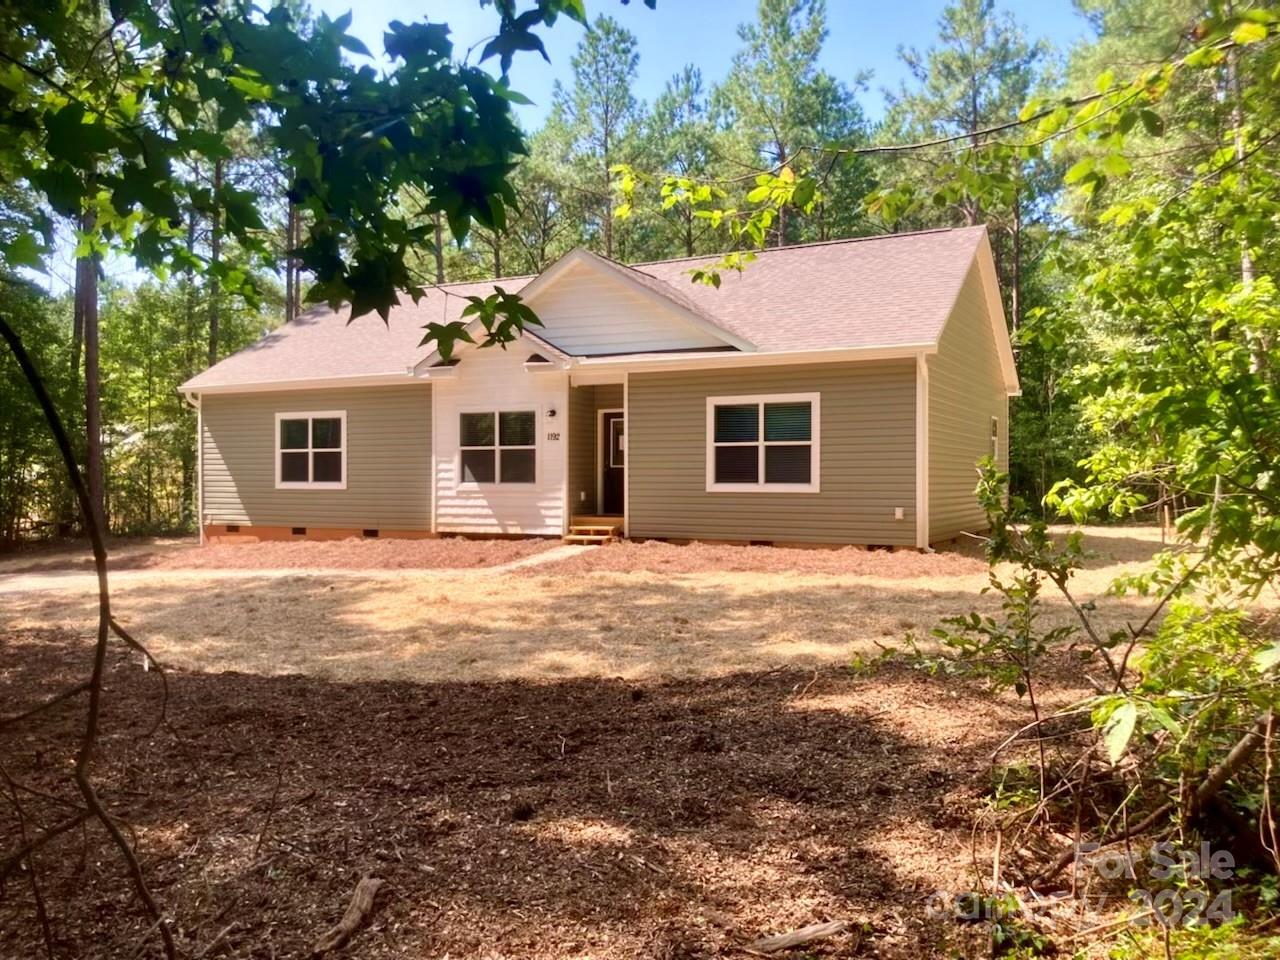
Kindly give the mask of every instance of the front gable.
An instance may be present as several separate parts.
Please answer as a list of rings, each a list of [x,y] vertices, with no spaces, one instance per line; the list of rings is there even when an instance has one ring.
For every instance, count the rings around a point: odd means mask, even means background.
[[[716,349],[752,350],[754,346],[717,326],[714,322],[660,290],[661,282],[582,250],[572,251],[523,289],[522,297],[535,311],[544,325],[536,330],[540,337],[571,356],[586,356]]]

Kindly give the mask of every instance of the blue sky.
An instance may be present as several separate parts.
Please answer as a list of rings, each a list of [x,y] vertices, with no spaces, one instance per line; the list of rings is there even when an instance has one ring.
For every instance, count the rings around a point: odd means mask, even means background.
[[[736,25],[754,19],[756,0],[658,0],[657,10],[651,10],[640,0],[587,0],[589,15],[609,14],[636,35],[641,60],[635,92],[639,98],[651,101],[671,75],[690,62],[699,67],[708,86],[725,75],[738,44]],[[866,114],[874,120],[883,112],[882,87],[896,88],[907,75],[896,54],[900,45],[928,48],[936,34],[936,21],[947,0],[828,0],[828,37],[823,56],[823,66],[836,77],[848,80],[864,69],[873,72],[870,88],[861,97]],[[382,51],[382,31],[389,21],[427,18],[449,22],[458,54],[493,32],[496,18],[491,7],[481,8],[477,0],[410,2],[403,0],[313,0],[318,8],[333,17],[353,11],[352,31],[376,54]],[[553,80],[568,78],[570,58],[583,30],[578,24],[562,19],[544,37],[552,63],[530,53],[516,59],[512,72],[514,87],[535,101],[535,106],[520,108],[522,122],[529,128],[537,127],[549,107]],[[996,6],[1014,14],[1032,38],[1046,38],[1062,51],[1087,34],[1087,24],[1075,11],[1071,0],[1006,0]]]
[[[723,77],[739,44],[735,26],[754,19],[756,0],[658,0],[656,11],[648,9],[641,0],[586,0],[590,16],[607,13],[636,34],[640,59],[636,97],[652,102],[669,77],[690,62],[700,67],[708,87]],[[902,44],[925,49],[935,41],[937,19],[947,0],[828,0],[828,38],[822,58],[824,68],[845,81],[866,69],[873,73],[869,88],[859,96],[867,116],[875,121],[883,113],[885,87],[896,89],[907,75],[896,53]],[[335,18],[351,10],[353,18],[351,29],[375,54],[382,54],[382,32],[391,20],[444,20],[450,24],[458,56],[493,32],[496,22],[492,7],[482,8],[476,0],[314,0],[315,8]],[[570,76],[569,60],[584,30],[576,23],[563,19],[543,35],[551,61],[550,65],[534,53],[518,57],[512,71],[514,87],[535,101],[533,106],[517,108],[527,129],[537,128],[550,106],[553,81]],[[1068,0],[997,0],[997,8],[1013,13],[1032,38],[1046,38],[1063,51],[1087,34],[1087,25]],[[71,282],[71,250],[65,250],[44,282],[53,290],[63,289]],[[126,283],[141,277],[126,258],[115,258],[107,272]]]

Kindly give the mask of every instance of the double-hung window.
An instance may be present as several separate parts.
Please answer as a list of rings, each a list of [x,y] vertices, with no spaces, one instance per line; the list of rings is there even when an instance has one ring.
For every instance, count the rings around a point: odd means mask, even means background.
[[[276,413],[275,485],[277,489],[345,489],[347,474],[346,411]]]
[[[819,437],[820,399],[817,393],[719,397],[707,397],[706,424],[707,435],[706,488],[708,492],[819,492]]]
[[[462,482],[476,484],[498,483],[509,484],[516,483],[533,484],[536,478],[536,411],[520,411],[461,412],[459,426],[460,448],[460,474]]]

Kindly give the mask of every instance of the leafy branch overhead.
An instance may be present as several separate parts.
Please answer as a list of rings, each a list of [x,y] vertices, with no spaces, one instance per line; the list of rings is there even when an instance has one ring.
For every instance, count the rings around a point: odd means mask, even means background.
[[[162,4],[122,0],[111,5],[111,21],[86,26],[67,3],[0,13],[5,39],[0,42],[0,120],[7,135],[0,147],[0,170],[41,197],[22,223],[7,223],[0,238],[6,266],[38,267],[51,250],[53,217],[90,215],[95,227],[80,240],[84,250],[124,252],[158,274],[195,266],[185,240],[186,218],[219,211],[228,236],[265,261],[271,254],[254,193],[224,182],[215,189],[183,175],[184,168],[227,157],[226,132],[238,124],[251,124],[279,151],[289,179],[289,200],[302,211],[306,230],[293,254],[315,278],[310,300],[351,304],[353,317],[374,311],[385,317],[402,295],[421,297],[425,287],[412,268],[413,257],[436,242],[432,232],[399,201],[409,185],[428,196],[427,212],[441,215],[459,240],[475,225],[501,230],[516,200],[509,178],[527,147],[510,108],[524,99],[510,87],[506,74],[517,51],[543,49],[536,31],[563,16],[584,20],[582,0],[540,0],[522,13],[508,0],[496,3],[498,29],[480,56],[501,62],[502,78],[456,58],[447,23],[390,23],[384,37],[389,70],[358,63],[369,51],[349,32],[350,14],[332,20],[322,15],[304,31],[286,5],[263,10],[243,0],[219,5],[183,0]],[[249,298],[257,294],[245,273],[222,277]],[[93,33],[92,56],[83,58],[86,29]],[[494,300],[499,312],[511,301]]]
[[[1232,52],[1274,40],[1280,26],[1280,11],[1267,5],[1202,21],[1192,51],[1120,80],[1111,69],[1096,78],[1093,92],[1073,96],[1031,97],[1015,115],[983,127],[919,139],[864,144],[839,140],[801,147],[785,161],[748,177],[710,178],[641,170],[627,163],[614,167],[618,218],[630,217],[645,192],[657,194],[664,209],[682,204],[723,233],[736,252],[690,272],[694,281],[718,285],[721,270],[742,270],[746,250],[762,247],[787,209],[809,212],[824,199],[823,182],[833,168],[857,162],[860,158],[914,155],[930,157],[932,192],[926,192],[918,179],[886,184],[866,197],[866,213],[890,225],[911,221],[921,210],[971,202],[976,210],[1009,201],[1019,186],[1009,171],[1021,161],[1057,154],[1065,157],[1087,151],[1070,165],[1061,181],[1087,199],[1100,199],[1109,183],[1125,178],[1134,169],[1125,151],[1134,134],[1163,138],[1166,124],[1158,109],[1182,75],[1218,72]],[[1225,172],[1240,162],[1226,143],[1222,151],[1201,173],[1206,178]],[[746,180],[751,186],[740,204],[727,203]],[[1280,131],[1262,131],[1257,142],[1270,143]],[[1111,214],[1116,217],[1133,216],[1133,210]]]

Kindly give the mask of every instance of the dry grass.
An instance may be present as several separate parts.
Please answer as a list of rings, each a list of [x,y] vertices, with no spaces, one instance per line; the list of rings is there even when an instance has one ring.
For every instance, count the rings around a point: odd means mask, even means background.
[[[986,582],[985,568],[970,555],[801,551],[709,546],[621,545],[505,576],[440,570],[388,580],[308,576],[220,579],[213,571],[197,591],[188,577],[166,577],[165,570],[138,571],[115,589],[118,614],[161,660],[187,669],[240,671],[264,675],[299,673],[335,679],[478,680],[521,678],[707,676],[788,665],[817,666],[868,654],[912,631],[924,633],[944,616],[995,604],[979,592]],[[1096,599],[1105,624],[1141,617],[1148,601],[1102,597],[1106,586],[1118,573],[1142,569],[1160,548],[1158,531],[1145,528],[1089,528],[1088,545],[1100,555],[1076,580],[1080,599]],[[55,627],[85,633],[93,624],[93,598],[83,592],[59,591],[9,595],[0,614],[0,628],[10,630]],[[1055,616],[1068,617],[1065,607],[1057,603]]]

